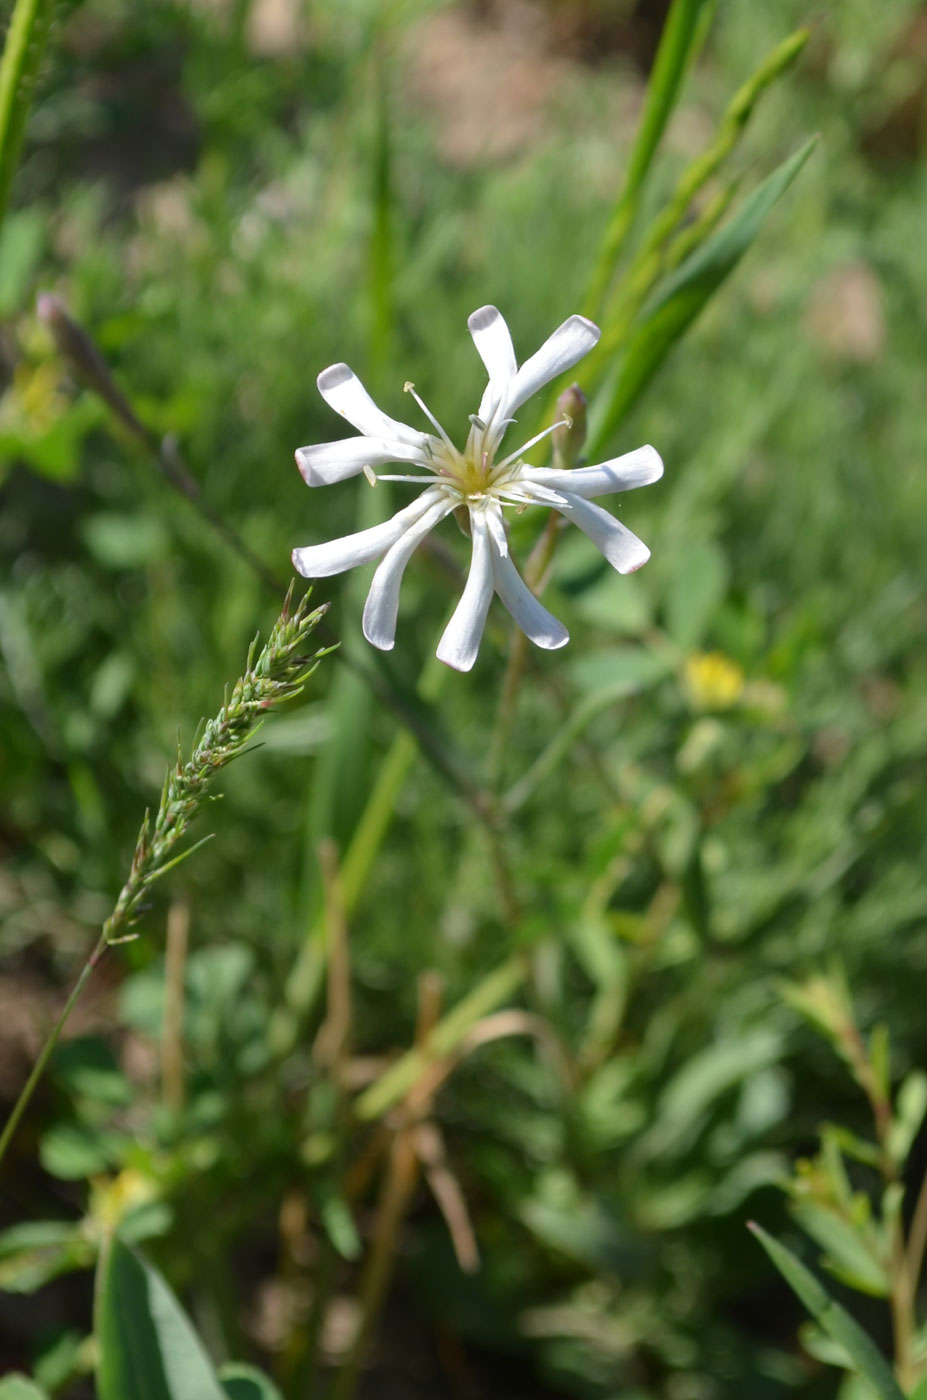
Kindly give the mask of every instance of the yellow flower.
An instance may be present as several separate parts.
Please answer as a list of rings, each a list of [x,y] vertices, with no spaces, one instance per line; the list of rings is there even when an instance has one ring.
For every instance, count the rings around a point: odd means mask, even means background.
[[[684,669],[684,684],[692,707],[701,710],[714,710],[730,708],[740,700],[744,689],[744,673],[736,663],[720,652],[695,653],[687,658]]]

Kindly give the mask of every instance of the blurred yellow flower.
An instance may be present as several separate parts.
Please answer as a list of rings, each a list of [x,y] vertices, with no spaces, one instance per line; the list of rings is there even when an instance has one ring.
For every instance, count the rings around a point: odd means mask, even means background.
[[[713,710],[729,708],[738,702],[743,694],[745,678],[740,666],[722,653],[717,651],[708,653],[694,653],[686,659],[684,670],[684,685],[690,702],[694,708],[702,710]]]
[[[157,1198],[158,1194],[157,1183],[149,1176],[135,1168],[127,1168],[111,1178],[100,1178],[94,1181],[92,1189],[89,1216],[106,1234],[119,1227],[124,1217],[132,1210]]]

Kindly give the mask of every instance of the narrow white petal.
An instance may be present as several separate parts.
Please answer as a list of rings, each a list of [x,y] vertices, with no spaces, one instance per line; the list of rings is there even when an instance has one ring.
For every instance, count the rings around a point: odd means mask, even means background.
[[[497,417],[508,417],[541,387],[575,364],[595,346],[601,333],[594,323],[579,315],[569,317],[529,359],[524,362],[509,385],[502,401],[502,410]]]
[[[386,521],[362,531],[322,544],[295,549],[292,553],[292,562],[298,573],[307,578],[328,577],[367,563],[383,554],[414,524],[432,507],[440,496],[439,491],[427,490],[418,499]]]
[[[396,542],[391,546],[375,572],[368,595],[363,616],[363,633],[371,644],[382,650],[390,650],[394,646],[400,587],[404,571],[414,551],[434,526],[454,509],[452,500],[440,499],[419,520],[410,525]]]
[[[586,499],[652,484],[663,476],[663,462],[654,448],[648,445],[601,464],[564,471],[526,466],[519,472],[519,480],[556,491],[566,491]]]
[[[425,465],[425,460],[419,448],[400,442],[364,437],[342,439],[335,442],[308,446],[296,449],[296,460],[301,474],[308,486],[330,485],[360,474],[366,466],[374,467],[393,462],[412,462]]]
[[[646,545],[620,522],[603,509],[584,500],[580,496],[564,491],[566,504],[558,508],[563,515],[585,532],[608,561],[620,574],[627,574],[635,571],[646,563],[650,556],[650,551]]]
[[[495,590],[518,626],[534,644],[549,650],[558,649],[569,641],[569,631],[540,602],[532,593],[519,574],[510,557],[498,555],[494,550],[492,563]]]
[[[373,438],[402,442],[412,446],[422,447],[427,435],[391,418],[380,410],[369,395],[359,379],[345,363],[330,366],[319,374],[317,381],[319,391],[330,406],[363,434]]]
[[[469,574],[460,600],[439,643],[436,654],[439,660],[459,671],[469,671],[475,663],[493,591],[493,576],[492,555],[487,524],[483,512],[471,512],[472,552]]]
[[[508,538],[506,533],[504,517],[500,508],[488,507],[486,513],[487,523],[496,552],[503,557],[508,556]]]
[[[479,417],[490,416],[494,405],[502,397],[506,387],[516,375],[517,366],[513,344],[506,322],[495,306],[483,306],[469,317],[468,324],[474,343],[487,371],[489,383],[481,401]]]

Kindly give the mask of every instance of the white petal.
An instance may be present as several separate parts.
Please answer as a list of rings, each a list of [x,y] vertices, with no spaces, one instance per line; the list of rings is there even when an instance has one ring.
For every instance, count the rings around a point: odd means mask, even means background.
[[[575,364],[595,346],[601,333],[598,327],[582,316],[575,315],[567,319],[530,358],[524,362],[508,386],[496,418],[507,418],[541,387]]]
[[[303,576],[309,578],[328,577],[367,563],[383,554],[440,499],[440,492],[431,489],[423,492],[422,496],[386,521],[362,531],[322,544],[295,549],[292,553],[293,567]]]
[[[381,650],[390,650],[394,645],[400,587],[405,568],[414,551],[434,526],[455,508],[452,501],[440,499],[420,519],[407,528],[401,537],[391,546],[375,572],[368,595],[363,616],[363,631],[367,640]]]
[[[495,550],[501,557],[506,557],[508,553],[508,538],[506,532],[504,518],[501,509],[489,507],[486,513],[487,523],[493,542]]]
[[[620,522],[603,509],[584,500],[580,496],[564,492],[566,504],[558,508],[562,514],[585,532],[612,566],[621,574],[634,572],[645,564],[651,555],[648,547]]]
[[[469,671],[476,660],[493,591],[493,571],[488,529],[483,512],[471,512],[472,552],[469,574],[460,600],[441,639],[436,652],[438,659],[458,671]]]
[[[663,476],[663,462],[654,448],[648,445],[596,466],[583,467],[564,471],[526,466],[520,471],[518,480],[558,491],[566,491],[585,499],[651,484]]]
[[[344,362],[330,366],[319,374],[317,381],[319,391],[329,405],[363,434],[373,438],[399,441],[409,445],[423,447],[427,435],[389,417],[377,407],[354,372]]]
[[[550,650],[557,649],[569,642],[569,631],[539,601],[532,593],[519,574],[510,557],[499,555],[494,551],[492,560],[495,590],[518,626],[537,646]]]
[[[483,418],[490,416],[494,405],[502,396],[504,388],[516,375],[517,365],[514,349],[507,325],[499,310],[493,306],[483,306],[468,318],[468,325],[477,350],[485,366],[489,380],[480,405],[479,416]]]
[[[308,446],[296,449],[296,460],[301,474],[308,486],[330,485],[360,474],[367,465],[374,467],[393,462],[411,462],[426,464],[420,449],[401,442],[365,437],[343,439],[335,442]]]

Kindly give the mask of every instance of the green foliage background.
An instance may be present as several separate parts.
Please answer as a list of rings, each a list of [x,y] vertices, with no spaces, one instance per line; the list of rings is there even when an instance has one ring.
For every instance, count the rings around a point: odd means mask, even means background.
[[[435,1111],[481,1247],[481,1273],[461,1273],[431,1195],[414,1195],[382,1336],[372,1349],[370,1395],[448,1394],[448,1375],[470,1375],[477,1393],[669,1400],[835,1394],[837,1378],[794,1346],[798,1317],[743,1224],[750,1214],[783,1229],[779,1182],[825,1118],[859,1126],[866,1114],[836,1061],[781,1000],[778,978],[802,979],[840,955],[864,1024],[891,1023],[897,1075],[925,1061],[925,901],[924,414],[927,170],[914,6],[846,2],[822,20],[797,70],[765,96],[732,163],[748,190],[817,130],[821,142],[740,268],[605,446],[609,456],[649,440],[667,462],[663,483],[620,501],[621,516],[654,550],[643,573],[619,579],[580,535],[560,542],[546,601],[572,630],[567,651],[533,657],[500,765],[512,817],[488,832],[431,763],[415,759],[350,922],[353,1054],[384,1057],[413,1043],[418,975],[438,972],[449,1008],[517,948],[532,950],[523,1003],[546,1029],[476,1048],[441,1089]],[[267,631],[279,607],[62,364],[33,309],[37,290],[55,290],[93,334],[149,429],[176,435],[204,497],[286,584],[291,548],[349,531],[370,505],[366,482],[308,493],[292,463],[293,448],[338,434],[313,381],[326,363],[349,360],[389,413],[406,417],[409,379],[452,432],[478,403],[482,373],[466,332],[467,313],[491,301],[506,314],[521,359],[581,303],[633,136],[634,64],[626,51],[562,64],[546,119],[513,151],[457,164],[442,155],[442,117],[421,97],[421,26],[443,18],[432,3],[307,5],[304,43],[256,54],[250,6],[88,3],[60,7],[0,248],[0,652],[0,943],[9,1100],[36,1038],[16,1003],[33,996],[40,1020],[72,979],[122,883],[143,810],[156,799],[167,759],[217,707],[257,626]],[[296,1397],[303,1363],[265,1317],[271,1288],[312,1291],[323,1266],[336,1293],[351,1295],[376,1191],[344,1201],[350,1169],[373,1129],[342,1140],[338,1097],[314,1046],[325,998],[295,1006],[292,976],[320,910],[319,838],[346,848],[396,730],[395,716],[335,661],[320,668],[301,706],[267,724],[262,750],[231,770],[211,822],[218,838],[182,870],[74,1025],[17,1151],[4,1221],[56,1220],[59,1235],[0,1253],[0,1282],[15,1294],[90,1263],[114,1211],[187,1299],[214,1355],[259,1361]],[[652,215],[745,77],[806,13],[793,1],[720,7],[644,199]],[[59,1283],[47,1310],[0,1312],[0,1365],[33,1369],[51,1393],[84,1395],[86,1298]],[[466,553],[451,528],[408,572],[386,684],[409,692],[436,645]],[[505,619],[494,610],[476,671],[444,680],[436,708],[441,751],[479,775],[491,748],[508,641]],[[160,1075],[165,905],[172,896],[190,906],[183,1109],[164,1103]],[[317,590],[346,652],[379,667],[357,644],[362,590],[349,578]],[[306,1202],[308,1251],[288,1273],[279,1214],[293,1194]],[[635,34],[605,9],[583,8],[588,33]],[[730,681],[734,692],[711,691],[701,657],[710,653]],[[499,843],[511,878],[507,905],[494,874]],[[865,1320],[886,1345],[885,1323],[875,1305]],[[470,18],[498,37],[499,11]]]

